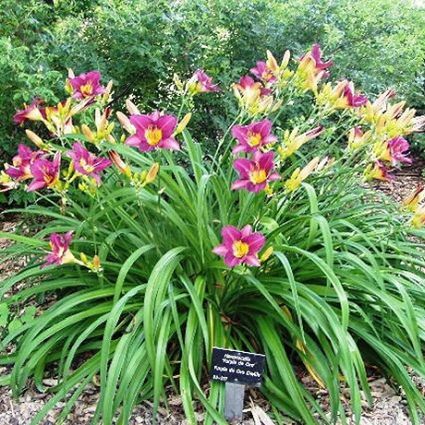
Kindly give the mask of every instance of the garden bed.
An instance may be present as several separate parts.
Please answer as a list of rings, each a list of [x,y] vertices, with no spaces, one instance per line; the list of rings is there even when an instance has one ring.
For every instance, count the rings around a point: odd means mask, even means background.
[[[67,99],[53,105],[37,98],[16,112],[13,118],[29,138],[0,174],[1,189],[17,196],[34,194],[20,217],[10,217],[0,234],[2,271],[6,278],[0,285],[1,369],[5,415],[19,423],[101,423],[105,425],[146,423],[224,425],[231,414],[223,412],[225,389],[216,373],[209,382],[207,366],[227,373],[225,380],[246,385],[263,382],[261,391],[247,390],[244,423],[263,424],[371,423],[420,425],[425,409],[423,383],[417,377],[424,377],[425,307],[425,190],[420,179],[422,164],[404,171],[412,163],[410,135],[425,130],[425,118],[394,98],[396,92],[390,88],[372,99],[348,79],[329,79],[333,62],[316,43],[299,58],[288,50],[277,58],[269,51],[245,74],[231,84],[199,68],[188,78],[175,74],[166,110],[158,104],[158,111],[131,94],[123,107],[114,104],[113,81],[105,82],[97,69],[75,75],[70,68],[64,86]],[[203,136],[201,122],[206,113],[213,120],[224,118],[213,147]],[[218,114],[203,107],[203,98],[214,100],[226,95],[233,106],[229,115],[223,110]],[[227,367],[219,367],[214,347],[235,349],[247,355],[222,359]],[[248,354],[264,353],[268,366],[263,374],[262,357]],[[22,400],[12,401],[10,390]],[[400,201],[414,190],[408,201]]]

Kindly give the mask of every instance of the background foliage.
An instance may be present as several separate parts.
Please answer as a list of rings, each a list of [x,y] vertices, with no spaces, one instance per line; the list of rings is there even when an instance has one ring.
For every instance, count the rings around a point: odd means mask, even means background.
[[[110,0],[82,0],[47,2],[36,0],[3,0],[0,12],[0,83],[2,94],[0,101],[0,126],[1,150],[9,156],[14,151],[22,133],[16,130],[11,120],[17,105],[30,101],[36,94],[49,102],[57,102],[63,97],[62,76],[68,66],[78,73],[92,69],[100,69],[106,79],[115,79],[117,103],[130,94],[148,106],[165,105],[170,100],[165,96],[174,72],[186,78],[196,67],[203,67],[227,86],[261,58],[266,47],[280,56],[286,48],[300,54],[316,41],[326,47],[326,54],[334,58],[333,75],[341,78],[349,75],[359,87],[374,95],[391,85],[414,107],[424,109],[425,14],[423,9],[415,8],[409,1],[379,0],[339,1],[291,0],[211,0],[184,1]],[[214,139],[218,128],[226,128],[226,113],[211,114],[215,111],[229,111],[233,104],[225,93],[218,97],[202,100],[204,113],[197,117],[199,127],[203,128],[205,137]],[[214,123],[210,118],[213,114],[216,118]]]

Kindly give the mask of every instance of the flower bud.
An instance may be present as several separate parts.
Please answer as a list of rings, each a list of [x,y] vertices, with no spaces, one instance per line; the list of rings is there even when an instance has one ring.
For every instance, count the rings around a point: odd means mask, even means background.
[[[261,262],[264,262],[268,260],[273,253],[273,247],[270,246],[264,251],[260,258]]]
[[[134,126],[131,123],[129,119],[126,115],[119,111],[115,113],[121,125],[128,133],[133,134],[137,131],[136,130]]]
[[[129,177],[131,177],[131,170],[129,166],[124,162],[118,154],[118,153],[114,151],[109,151],[108,154],[109,158],[119,170],[122,173]]]
[[[33,132],[32,131],[27,129],[26,132],[25,130],[27,136],[38,148],[43,149],[43,148],[45,145],[45,144],[41,138]]]
[[[94,134],[86,124],[82,124],[81,129],[82,132],[85,137],[91,142],[92,142],[95,140],[95,136]]]
[[[144,185],[150,184],[151,183],[155,180],[160,168],[160,167],[159,163],[154,163],[150,168],[146,175],[145,179],[144,180]]]
[[[190,120],[192,115],[191,113],[187,113],[183,118],[178,125],[174,134],[176,135],[182,133],[185,129]]]
[[[136,105],[130,100],[128,98],[125,103],[126,103],[127,110],[129,111],[131,115],[140,115],[140,112]]]

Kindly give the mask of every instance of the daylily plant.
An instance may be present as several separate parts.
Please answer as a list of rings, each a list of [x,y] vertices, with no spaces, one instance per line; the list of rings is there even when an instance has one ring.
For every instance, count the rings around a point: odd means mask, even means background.
[[[170,95],[151,101],[133,95],[124,101],[127,111],[115,111],[111,82],[103,86],[100,72],[92,71],[75,76],[70,70],[65,88],[69,96],[52,106],[37,98],[13,117],[18,126],[37,120],[36,128],[24,131],[30,145],[19,144],[18,152],[0,174],[0,191],[22,188],[38,200],[24,212],[48,217],[31,236],[12,234],[7,260],[23,254],[29,261],[23,272],[4,281],[0,290],[18,313],[26,301],[57,289],[58,302],[5,338],[13,350],[2,353],[2,363],[13,365],[13,372],[4,379],[18,396],[31,376],[39,385],[46,365],[60,375],[56,394],[35,419],[41,421],[54,401],[67,397],[59,423],[63,422],[77,397],[92,381],[100,381],[100,397],[92,423],[128,425],[134,406],[145,398],[152,398],[153,418],[169,389],[179,389],[188,424],[196,425],[199,408],[193,397],[205,407],[202,422],[226,424],[220,412],[224,386],[214,382],[204,395],[204,371],[210,369],[213,345],[267,353],[267,366],[262,387],[273,408],[299,423],[347,421],[340,393],[341,381],[348,388],[355,419],[359,422],[363,396],[371,399],[366,366],[375,359],[403,390],[411,409],[424,403],[418,391],[408,382],[406,369],[420,374],[425,329],[421,285],[424,279],[423,249],[418,241],[425,233],[425,191],[421,185],[408,196],[398,215],[367,182],[392,180],[398,169],[409,164],[409,134],[425,127],[425,120],[402,102],[394,102],[395,92],[389,89],[374,100],[355,90],[352,80],[322,82],[330,76],[331,63],[316,44],[298,60],[291,62],[288,50],[279,63],[270,51],[233,85],[234,105],[221,115],[204,117],[208,126],[219,122],[214,140],[204,140],[195,115],[199,96],[227,96],[226,89],[199,67],[185,82],[175,75],[169,87]],[[330,393],[329,412],[323,412],[299,379],[292,363]],[[27,286],[21,291],[9,290],[19,282]]]

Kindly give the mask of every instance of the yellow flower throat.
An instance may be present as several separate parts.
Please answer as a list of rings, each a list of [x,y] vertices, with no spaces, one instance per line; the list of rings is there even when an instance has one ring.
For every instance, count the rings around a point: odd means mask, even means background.
[[[155,126],[151,126],[146,129],[145,134],[144,133],[147,143],[151,146],[156,146],[162,139],[162,130],[159,128]]]
[[[254,184],[259,184],[264,183],[267,179],[267,174],[265,170],[263,169],[257,169],[250,172],[250,181]]]
[[[248,143],[251,147],[255,147],[257,146],[261,143],[262,139],[262,137],[260,133],[255,133],[249,132],[248,135]]]
[[[80,91],[83,95],[88,96],[90,96],[92,94],[93,90],[93,88],[91,84],[85,84],[80,87]]]
[[[249,251],[249,245],[246,243],[240,240],[233,242],[232,248],[233,252],[233,255],[238,258],[241,258],[247,255]]]

